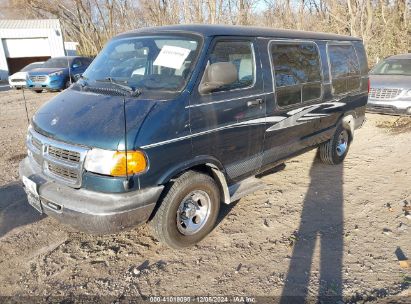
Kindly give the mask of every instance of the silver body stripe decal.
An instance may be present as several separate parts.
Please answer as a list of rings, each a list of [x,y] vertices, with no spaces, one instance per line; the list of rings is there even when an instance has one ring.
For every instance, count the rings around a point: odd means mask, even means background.
[[[266,120],[265,118],[261,118],[257,119],[254,119],[237,123],[205,131],[180,137],[160,142],[143,146],[141,146],[142,149],[155,147],[157,146],[166,144],[187,139],[203,135],[222,130],[227,129],[251,125],[265,124]]]
[[[276,123],[268,128],[265,132],[270,132],[283,129],[310,121],[318,118],[325,117],[329,116],[329,114],[319,113],[309,113],[312,111],[323,106],[329,106],[324,109],[333,109],[341,107],[345,105],[345,103],[337,102],[325,102],[327,103],[318,104],[300,108],[287,112],[287,114],[292,116],[272,116],[248,120],[209,130],[175,138],[155,143],[142,146],[139,148],[146,149],[156,147],[162,145],[184,140],[187,139],[196,137],[214,132],[232,128],[252,125],[256,125],[270,123]]]
[[[321,105],[316,105],[314,106],[301,109],[303,110],[296,111],[294,110],[287,113],[288,114],[292,116],[285,117],[285,118],[276,124],[275,124],[266,130],[266,132],[270,132],[275,131],[293,126],[302,123],[298,121],[298,120],[306,114],[319,107]]]
[[[216,104],[230,101],[239,100],[249,98],[258,97],[267,95],[274,94],[274,92],[267,92],[269,93],[254,94],[256,95],[243,96],[235,98],[227,99],[205,103],[191,105],[184,107],[186,108],[190,108],[199,107],[212,104]]]
[[[333,109],[341,107],[345,105],[345,103],[339,102],[324,102],[326,103],[311,105],[313,106],[304,107],[300,108],[287,112],[287,114],[292,116],[286,117],[278,123],[268,128],[265,132],[270,132],[279,130],[287,128],[320,118],[329,116],[331,114],[321,113],[309,113],[321,107],[326,106],[326,107],[322,109]]]

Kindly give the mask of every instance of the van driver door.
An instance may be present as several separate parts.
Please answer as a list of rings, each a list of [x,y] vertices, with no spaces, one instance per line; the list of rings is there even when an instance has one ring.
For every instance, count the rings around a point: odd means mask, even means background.
[[[263,140],[265,129],[265,99],[258,46],[256,38],[224,37],[218,37],[212,42],[208,52],[207,59],[203,64],[203,73],[199,78],[198,82],[193,91],[190,101],[190,121],[192,136],[193,151],[196,156],[209,156],[218,160],[225,168],[229,182],[234,182],[257,172],[261,165],[262,157]]]

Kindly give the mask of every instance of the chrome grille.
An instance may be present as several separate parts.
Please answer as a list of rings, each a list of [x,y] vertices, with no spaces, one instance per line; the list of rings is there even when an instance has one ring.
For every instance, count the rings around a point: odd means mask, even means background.
[[[73,180],[77,179],[78,176],[78,172],[75,170],[71,169],[58,165],[50,163],[48,163],[48,170],[52,173],[63,178],[67,178],[68,179]]]
[[[393,99],[397,97],[400,94],[402,90],[400,89],[379,88],[378,88],[370,88],[369,97],[377,99]]]
[[[42,143],[37,139],[33,137],[32,138],[32,143],[33,145],[38,151],[42,151]]]
[[[51,139],[38,133],[31,128],[30,127],[27,141],[27,145],[29,152],[30,159],[41,167],[42,172],[53,179],[73,187],[80,187],[82,180],[83,165],[87,150],[86,148],[67,144]]]
[[[33,75],[35,76],[31,76],[29,77],[31,81],[36,82],[45,82],[47,80],[47,76],[43,75]]]
[[[73,151],[68,150],[55,147],[51,146],[49,146],[48,150],[48,154],[54,158],[59,159],[65,161],[73,162],[78,163],[80,160],[80,153]]]

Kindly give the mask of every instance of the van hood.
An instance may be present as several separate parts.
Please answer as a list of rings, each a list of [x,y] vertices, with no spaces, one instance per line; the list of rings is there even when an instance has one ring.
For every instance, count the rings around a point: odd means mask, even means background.
[[[370,87],[373,88],[388,88],[407,89],[411,89],[411,76],[401,75],[371,75],[373,74],[369,75],[370,83]]]
[[[69,69],[67,68],[37,68],[28,72],[29,75],[46,75],[57,72],[62,71],[64,72]]]
[[[73,144],[110,150],[124,149],[124,127],[123,96],[110,96],[86,92],[78,91],[74,89],[67,89],[43,105],[34,115],[32,121],[33,128],[38,132],[53,139]],[[127,148],[130,149],[134,148],[134,144],[139,130],[145,118],[157,101],[149,100],[135,99],[127,98],[126,105],[127,131]]]

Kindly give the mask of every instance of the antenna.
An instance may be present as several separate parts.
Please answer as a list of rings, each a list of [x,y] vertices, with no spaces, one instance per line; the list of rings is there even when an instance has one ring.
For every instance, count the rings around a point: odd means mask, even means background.
[[[61,31],[63,43],[64,49],[64,53],[67,58],[67,62],[69,74],[69,78],[70,84],[72,84],[71,69],[69,62],[68,53],[64,40],[65,40],[64,37],[64,29],[65,28],[61,27]],[[60,25],[60,22],[59,23]]]
[[[128,190],[130,185],[129,186],[130,179],[129,181],[128,168],[128,156],[127,149],[128,151],[127,144],[127,126],[126,111],[125,107],[126,103],[126,98],[127,97],[123,96],[123,107],[124,125],[124,141],[125,149],[126,167],[126,179],[123,183],[125,189]]]
[[[24,91],[24,86],[22,86],[22,92],[25,108],[27,120],[28,125],[30,125],[30,121],[28,111],[27,104]]]
[[[67,55],[67,51],[66,53],[67,63],[69,75],[69,80],[71,85],[72,84],[72,80],[70,79],[72,79],[71,74],[71,66],[69,61],[69,57]]]

